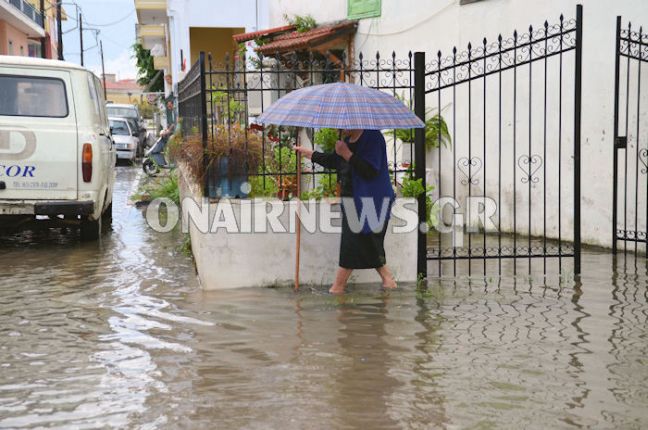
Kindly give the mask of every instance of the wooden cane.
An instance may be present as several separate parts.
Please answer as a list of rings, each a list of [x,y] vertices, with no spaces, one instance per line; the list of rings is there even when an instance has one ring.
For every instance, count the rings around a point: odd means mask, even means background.
[[[301,184],[301,152],[297,152],[297,198],[294,202],[297,204],[296,213],[296,252],[295,275],[295,290],[299,289],[300,260],[300,250],[301,228],[300,208]],[[300,141],[299,132],[298,128],[297,135],[297,146],[299,146]]]

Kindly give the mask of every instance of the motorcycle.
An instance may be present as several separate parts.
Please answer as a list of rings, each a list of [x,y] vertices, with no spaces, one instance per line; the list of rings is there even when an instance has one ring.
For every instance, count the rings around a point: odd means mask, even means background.
[[[163,132],[153,146],[152,146],[145,152],[144,159],[142,162],[143,171],[149,176],[154,177],[163,169],[171,169],[175,167],[173,164],[168,163],[164,156],[163,152],[168,142],[171,133],[165,133]]]

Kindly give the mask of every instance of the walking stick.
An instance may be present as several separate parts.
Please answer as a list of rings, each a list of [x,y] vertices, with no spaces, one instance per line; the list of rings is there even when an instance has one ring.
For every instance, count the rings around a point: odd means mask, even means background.
[[[300,259],[300,248],[301,230],[301,226],[300,209],[301,205],[299,200],[301,195],[301,152],[297,152],[297,200],[295,201],[297,205],[296,212],[296,252],[295,275],[295,290],[299,290]],[[297,146],[299,146],[300,140],[300,132],[298,128],[297,135]]]

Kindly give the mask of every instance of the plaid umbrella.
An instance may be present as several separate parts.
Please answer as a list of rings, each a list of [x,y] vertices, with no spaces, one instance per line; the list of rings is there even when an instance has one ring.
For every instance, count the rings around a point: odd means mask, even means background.
[[[257,121],[262,124],[271,124],[287,126],[322,128],[349,129],[398,129],[421,128],[425,127],[424,123],[416,116],[400,101],[387,93],[373,89],[349,83],[333,83],[311,86],[291,92],[274,103],[259,116]]]
[[[400,101],[387,93],[349,83],[334,83],[307,87],[291,92],[274,103],[256,120],[260,123],[287,126],[343,129],[399,129],[424,128],[425,124]],[[296,234],[295,289],[299,288],[300,244],[301,227],[298,223]],[[298,197],[301,192],[301,157],[298,153],[297,174]],[[297,215],[300,219],[300,206],[297,205]]]

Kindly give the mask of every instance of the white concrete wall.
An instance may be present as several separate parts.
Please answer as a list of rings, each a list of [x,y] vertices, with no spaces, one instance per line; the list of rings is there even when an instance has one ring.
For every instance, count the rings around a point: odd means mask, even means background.
[[[372,56],[379,49],[383,58],[395,51],[398,58],[404,58],[408,51],[425,51],[428,61],[440,50],[447,56],[454,45],[463,50],[469,42],[480,44],[483,38],[494,41],[500,33],[507,38],[516,29],[521,32],[528,31],[529,24],[539,29],[546,19],[554,25],[562,12],[567,20],[574,18],[577,0],[486,0],[462,6],[458,0],[411,0],[407,2],[396,0],[382,0],[382,17],[361,20],[355,40],[355,52]],[[624,27],[630,19],[635,27],[648,25],[648,2],[644,0],[589,0],[584,3],[582,138],[582,238],[585,243],[610,246],[612,234],[612,145],[615,32],[615,17],[622,14]],[[311,14],[319,23],[345,18],[347,1],[341,0],[314,3],[297,0],[281,0],[270,3],[270,26],[283,24],[283,14]],[[571,181],[573,162],[568,158],[563,162],[562,213],[548,206],[547,234],[557,236],[557,225],[560,218],[563,238],[571,238],[573,231]],[[565,78],[565,93],[563,97],[563,149],[572,151],[573,83]],[[516,196],[518,215],[517,228],[525,231],[528,225],[525,202],[527,187],[518,182]],[[518,104],[521,108],[518,132],[519,139],[527,139],[528,97],[520,87]],[[502,225],[502,230],[511,230],[513,189],[509,186],[502,190],[503,219],[511,221]],[[541,96],[537,91],[542,88],[543,73],[537,71],[542,67],[534,65],[534,125],[541,124],[536,116],[541,110]],[[550,167],[547,180],[547,199],[556,207],[558,182]],[[544,215],[541,207],[534,205],[531,234],[542,233]],[[474,136],[478,136],[476,144],[481,146],[480,105],[478,101],[473,112]],[[468,114],[462,111],[457,116],[458,140],[465,139]],[[452,161],[447,154],[442,157],[442,183],[451,184],[452,169],[445,167]],[[486,185],[488,196],[497,191],[498,181],[489,175]],[[566,78],[573,72],[573,52],[568,55],[564,71]],[[532,191],[532,199],[536,202],[543,198],[541,182]],[[442,103],[445,118],[453,107],[445,92]],[[554,166],[558,163],[556,149],[550,149],[546,161]],[[549,101],[549,118],[557,118],[557,103]],[[549,122],[548,136],[557,138],[557,122]],[[489,107],[487,124],[497,124],[493,107]],[[538,142],[542,137],[540,128],[535,126],[531,140]],[[504,175],[513,176],[513,162],[504,164]],[[492,170],[497,152],[487,152],[488,164]],[[512,124],[509,120],[502,131],[510,136]],[[628,145],[636,145],[636,134],[630,133]],[[427,106],[436,106],[436,98],[428,97]],[[494,100],[492,84],[486,98]],[[483,182],[472,193],[479,194],[483,189]],[[510,103],[505,106],[505,114],[510,114]],[[478,82],[474,89],[481,92],[482,88]],[[505,97],[510,97],[510,88],[505,91]],[[438,162],[430,156],[429,162]],[[487,135],[487,141],[495,136]]]
[[[294,285],[296,237],[294,232],[276,233],[271,231],[250,233],[229,233],[222,228],[214,232],[201,232],[194,223],[189,223],[192,249],[200,281],[204,289],[211,290],[244,287],[256,287]],[[332,283],[338,264],[340,233],[322,232],[319,228],[311,233],[303,228],[301,234],[300,285],[327,285]],[[399,282],[416,282],[417,242],[417,230],[406,233],[392,233],[396,218],[392,217],[385,240],[387,263]],[[349,283],[374,283],[379,286],[381,281],[375,270],[355,270]],[[192,196],[200,201],[199,187],[186,179],[180,166],[180,181],[181,199]],[[231,207],[240,226],[242,200],[232,200],[225,203]],[[289,226],[289,211],[279,217],[283,226]],[[216,203],[211,203],[210,214],[214,217]],[[265,206],[266,202],[254,202],[254,206]],[[322,200],[318,205],[332,205]],[[399,214],[399,207],[394,207],[394,214]],[[409,205],[415,207],[413,198]]]

